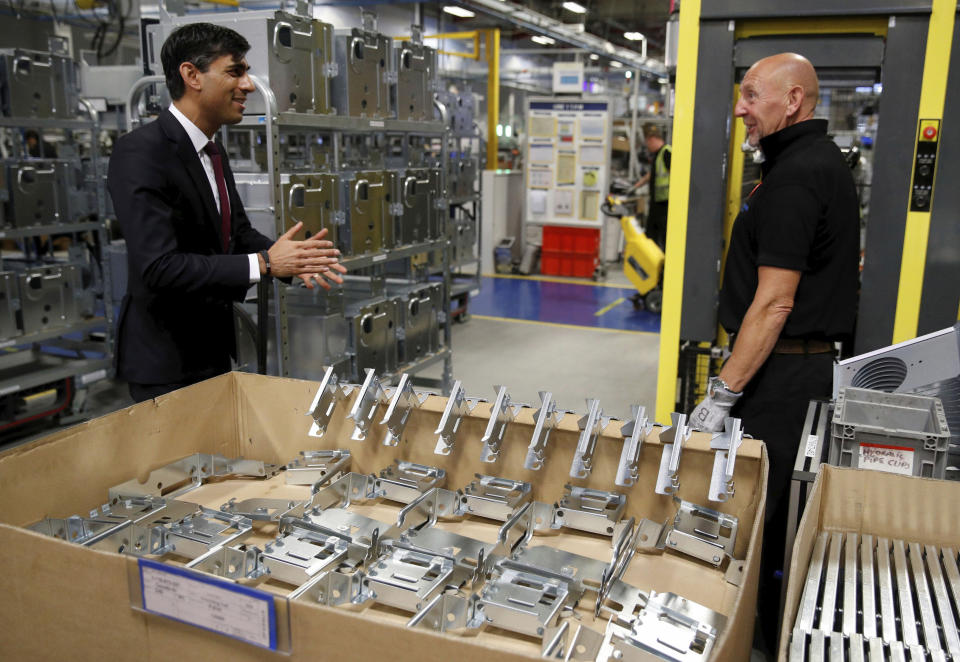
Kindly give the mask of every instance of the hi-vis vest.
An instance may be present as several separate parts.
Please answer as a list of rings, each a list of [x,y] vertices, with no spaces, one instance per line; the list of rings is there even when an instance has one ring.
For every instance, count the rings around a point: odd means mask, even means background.
[[[657,153],[654,164],[654,190],[653,198],[655,202],[664,202],[668,200],[669,192],[670,173],[665,164],[665,153],[672,150],[670,145],[664,144]]]

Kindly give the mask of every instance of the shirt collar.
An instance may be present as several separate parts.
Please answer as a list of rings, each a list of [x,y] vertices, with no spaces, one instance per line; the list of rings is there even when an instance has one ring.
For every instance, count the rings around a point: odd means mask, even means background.
[[[171,103],[169,110],[184,128],[196,152],[201,152],[210,140],[202,131],[177,108],[175,104]]]
[[[812,139],[825,136],[827,131],[828,121],[821,119],[812,119],[803,121],[780,130],[761,139],[759,143],[765,158],[764,166],[768,170],[773,162],[791,146],[806,139]]]

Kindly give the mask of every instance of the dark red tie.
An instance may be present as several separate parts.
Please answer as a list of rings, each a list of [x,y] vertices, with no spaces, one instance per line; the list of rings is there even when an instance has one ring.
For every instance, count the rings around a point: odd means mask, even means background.
[[[224,252],[228,252],[230,238],[231,224],[230,204],[225,181],[221,155],[219,150],[214,142],[210,141],[205,145],[204,150],[210,158],[213,166],[220,202],[221,224],[221,231],[223,247]]]

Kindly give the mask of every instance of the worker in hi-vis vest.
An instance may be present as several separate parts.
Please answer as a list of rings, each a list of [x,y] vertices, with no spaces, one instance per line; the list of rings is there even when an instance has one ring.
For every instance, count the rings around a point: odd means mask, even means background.
[[[662,130],[657,124],[647,123],[642,127],[647,150],[650,155],[652,169],[640,179],[637,186],[641,186],[649,182],[649,200],[647,217],[645,225],[645,234],[665,250],[671,158],[671,146],[664,141]]]

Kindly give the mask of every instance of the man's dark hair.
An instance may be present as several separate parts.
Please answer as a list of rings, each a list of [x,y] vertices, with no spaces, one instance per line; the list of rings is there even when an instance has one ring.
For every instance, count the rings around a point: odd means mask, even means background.
[[[213,61],[224,55],[230,55],[236,60],[242,59],[250,48],[250,44],[242,35],[231,29],[221,26],[208,23],[194,23],[180,26],[168,36],[161,49],[161,60],[168,90],[173,100],[179,100],[185,92],[185,85],[179,70],[180,65],[185,62],[191,62],[200,72],[206,72]]]

